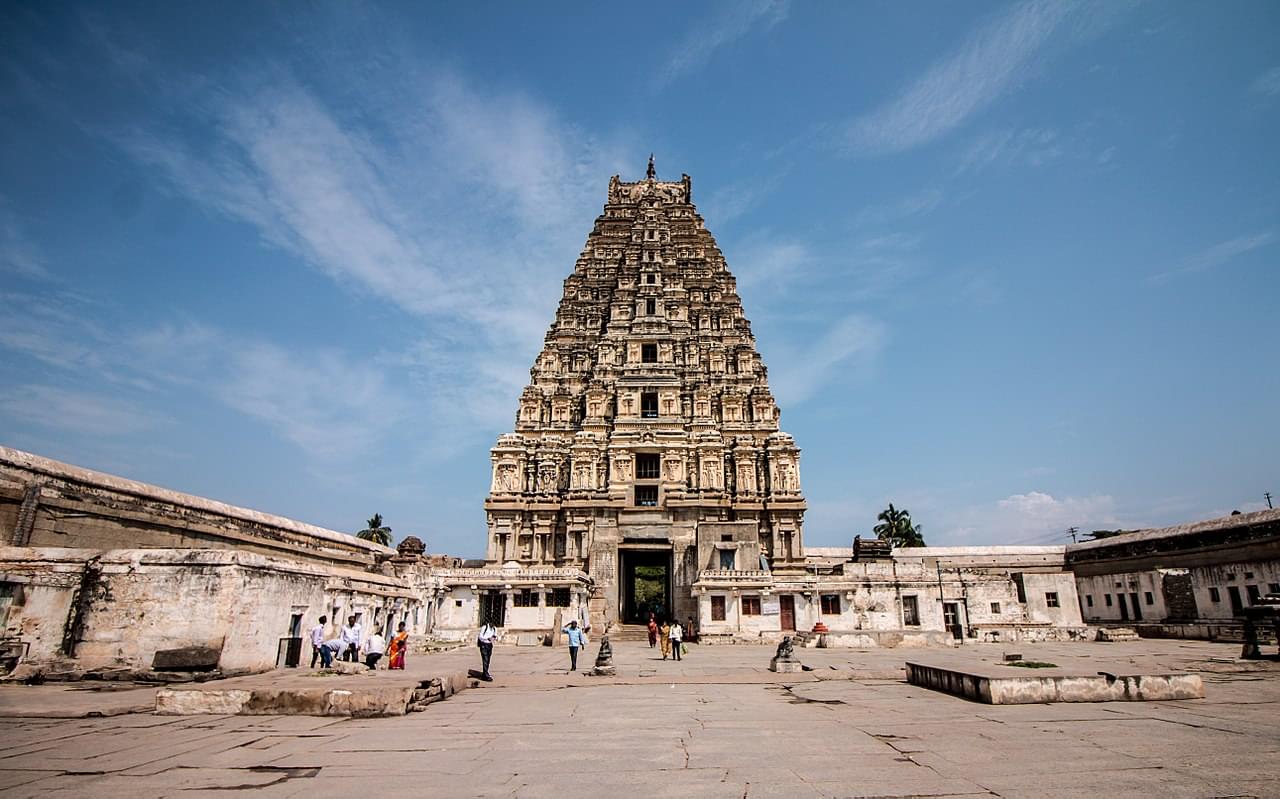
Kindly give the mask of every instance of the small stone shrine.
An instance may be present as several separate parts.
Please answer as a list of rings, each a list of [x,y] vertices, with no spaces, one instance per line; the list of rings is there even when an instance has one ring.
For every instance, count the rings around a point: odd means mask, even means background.
[[[770,662],[770,670],[779,673],[793,673],[803,671],[803,666],[795,657],[793,642],[791,636],[784,636],[777,648],[774,656]]]

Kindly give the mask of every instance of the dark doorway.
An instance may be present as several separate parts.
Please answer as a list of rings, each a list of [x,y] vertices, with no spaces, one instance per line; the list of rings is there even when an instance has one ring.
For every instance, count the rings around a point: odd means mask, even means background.
[[[1228,586],[1227,589],[1233,616],[1242,616],[1244,607],[1238,586]]]
[[[963,629],[961,624],[958,603],[946,602],[943,604],[944,620],[944,627],[952,636],[956,640],[963,640]]]
[[[1132,605],[1134,620],[1137,621],[1142,621],[1143,617],[1138,593],[1135,592],[1128,594]]]
[[[623,623],[634,624],[646,624],[651,613],[659,620],[673,618],[671,575],[672,554],[670,550],[619,550],[620,570],[620,612]]]
[[[780,622],[782,631],[795,631],[795,612],[794,595],[784,594],[779,596],[780,614]]]
[[[481,624],[487,623],[491,624],[496,628],[504,626],[505,618],[505,596],[499,591],[489,591],[481,595],[481,616],[480,620]]]
[[[1117,593],[1117,601],[1121,619],[1123,621],[1128,621],[1129,619],[1128,605],[1125,593]]]

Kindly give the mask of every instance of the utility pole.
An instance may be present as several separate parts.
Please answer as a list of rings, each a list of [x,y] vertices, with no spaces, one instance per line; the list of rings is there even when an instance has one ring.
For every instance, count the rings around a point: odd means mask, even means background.
[[[1072,539],[1073,543],[1077,543],[1077,537],[1078,527],[1073,526],[1068,529],[1068,533]]]
[[[1272,500],[1272,495],[1269,491],[1264,493],[1264,495],[1268,505],[1268,509],[1273,509]]]

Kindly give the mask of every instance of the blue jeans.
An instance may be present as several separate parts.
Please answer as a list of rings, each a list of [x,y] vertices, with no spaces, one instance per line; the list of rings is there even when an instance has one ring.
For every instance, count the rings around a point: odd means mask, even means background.
[[[577,659],[579,647],[575,646],[570,646],[569,649],[571,660],[571,670],[576,670],[577,666]]]
[[[319,650],[321,659],[322,668],[329,668],[332,666],[333,656],[333,652],[330,647],[322,645]]]

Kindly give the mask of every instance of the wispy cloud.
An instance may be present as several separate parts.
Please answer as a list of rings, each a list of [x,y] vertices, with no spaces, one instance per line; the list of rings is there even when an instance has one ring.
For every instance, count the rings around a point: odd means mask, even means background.
[[[1085,532],[1095,529],[1114,529],[1140,526],[1117,510],[1115,498],[1107,495],[1073,496],[1056,497],[1048,492],[1032,490],[1024,493],[1013,494],[997,501],[960,508],[942,519],[939,539],[929,543],[966,544],[987,544],[1058,545],[1070,543],[1069,528],[1076,527]]]
[[[1149,282],[1158,284],[1180,275],[1206,271],[1216,268],[1242,255],[1267,246],[1277,240],[1273,231],[1266,231],[1251,235],[1235,237],[1207,248],[1185,259],[1175,268],[1148,277]]]
[[[1254,93],[1270,97],[1280,95],[1280,65],[1265,71],[1254,80],[1250,87],[1250,91]]]
[[[904,151],[927,143],[951,131],[1010,91],[1018,87],[1032,71],[1033,59],[1068,18],[1080,8],[1076,3],[1047,0],[1036,0],[1019,4],[978,29],[951,55],[935,63],[899,96],[848,124],[845,135],[845,145],[852,153],[870,155]]]
[[[706,64],[717,50],[743,37],[756,27],[771,28],[786,19],[789,9],[789,0],[749,0],[745,2],[724,3],[712,19],[698,21],[669,53],[658,75],[658,85],[662,86]]]
[[[53,277],[47,268],[44,253],[25,234],[18,220],[4,201],[0,199],[0,270],[23,277],[49,281]]]
[[[856,213],[853,224],[857,227],[878,227],[929,214],[940,206],[945,197],[944,191],[935,187],[930,187],[895,202],[865,207]]]
[[[1049,128],[1027,128],[1020,130],[1000,130],[990,132],[978,137],[965,151],[954,174],[978,173],[992,166],[1021,166],[1039,167],[1059,159],[1066,151],[1067,144],[1056,130]]]
[[[47,385],[30,384],[13,386],[0,392],[0,412],[29,424],[57,431],[67,431],[98,436],[125,436],[154,429],[165,421],[138,406],[94,392],[83,392]]]
[[[799,405],[814,396],[827,383],[873,365],[887,341],[887,330],[881,322],[864,314],[849,314],[831,326],[810,346],[786,354],[771,367],[773,378],[770,382],[783,408]]]

